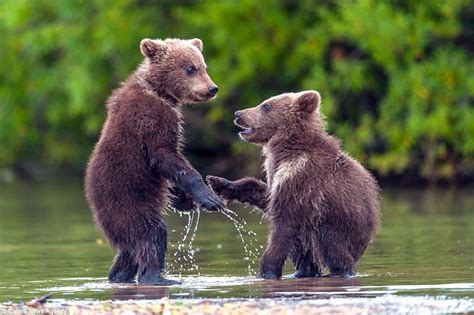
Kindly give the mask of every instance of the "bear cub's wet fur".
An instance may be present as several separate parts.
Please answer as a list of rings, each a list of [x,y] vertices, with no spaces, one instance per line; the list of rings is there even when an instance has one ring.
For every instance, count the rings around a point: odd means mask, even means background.
[[[267,279],[281,278],[284,264],[289,255],[297,270],[292,277],[310,277],[321,276],[324,269],[328,268],[331,276],[339,276],[346,277],[355,275],[357,262],[371,241],[379,226],[379,188],[373,177],[355,160],[342,151],[338,139],[325,133],[324,120],[319,111],[320,103],[320,94],[314,90],[297,93],[288,93],[270,98],[256,107],[235,112],[235,123],[244,129],[240,134],[242,140],[263,146],[267,183],[254,178],[245,178],[235,181],[209,175],[207,180],[215,192],[228,200],[232,200],[253,205],[262,210],[270,225],[267,247],[261,259],[259,277]]]
[[[88,163],[85,181],[86,197],[92,210],[96,224],[103,232],[117,253],[109,272],[108,278],[110,282],[133,282],[136,275],[139,284],[166,285],[176,283],[163,277],[167,247],[167,229],[161,213],[169,202],[178,210],[189,211],[199,206],[212,210],[223,208],[223,201],[206,186],[202,178],[181,153],[182,132],[180,106],[184,103],[205,102],[217,94],[217,87],[208,76],[202,52],[202,43],[200,39],[185,40],[175,39],[159,40],[143,39],[139,48],[146,59],[131,76],[112,94],[107,103],[108,114],[99,139]]]

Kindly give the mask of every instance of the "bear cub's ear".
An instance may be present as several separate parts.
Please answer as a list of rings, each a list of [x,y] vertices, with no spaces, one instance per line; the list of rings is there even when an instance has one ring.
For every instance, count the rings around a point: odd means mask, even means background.
[[[141,41],[140,45],[140,49],[143,55],[148,58],[158,57],[163,56],[167,49],[167,47],[166,43],[160,40],[154,40],[146,38]]]
[[[319,93],[317,91],[311,90],[309,91],[305,91],[300,93],[297,100],[298,107],[300,111],[304,111],[310,113],[314,112],[315,110],[319,109],[320,103],[321,98]]]
[[[202,41],[198,38],[194,38],[194,39],[189,40],[191,44],[195,46],[202,52],[203,50],[203,45]]]

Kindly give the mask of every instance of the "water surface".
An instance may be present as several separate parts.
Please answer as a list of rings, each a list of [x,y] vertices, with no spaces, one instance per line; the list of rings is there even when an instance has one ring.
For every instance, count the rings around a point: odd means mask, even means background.
[[[197,214],[187,236],[185,228],[190,219],[185,215],[169,214],[166,218],[170,236],[168,260],[168,277],[181,280],[184,284],[171,287],[144,287],[133,285],[120,286],[107,284],[105,277],[114,254],[103,238],[96,230],[83,196],[81,182],[61,182],[44,184],[1,184],[0,192],[0,303],[24,301],[48,293],[53,293],[53,302],[96,301],[112,299],[151,299],[166,297],[173,299],[221,298],[258,298],[262,297],[298,299],[351,298],[380,298],[385,296],[442,299],[460,299],[474,310],[474,189],[406,189],[385,187],[383,195],[383,227],[359,263],[357,277],[349,279],[316,278],[299,280],[260,281],[253,278],[258,266],[258,258],[265,243],[267,226],[258,213],[251,213],[249,208],[230,206],[246,223],[245,230],[255,232],[256,236],[243,231],[242,236],[246,244],[246,251],[234,224],[221,213],[202,213],[193,239]],[[194,252],[194,261],[190,261],[186,253],[190,250]],[[291,274],[293,267],[288,261],[285,272]]]

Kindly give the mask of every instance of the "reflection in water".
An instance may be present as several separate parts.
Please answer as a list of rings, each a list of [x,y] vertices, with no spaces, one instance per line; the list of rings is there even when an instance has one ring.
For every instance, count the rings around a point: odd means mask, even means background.
[[[23,301],[52,292],[54,301],[126,299],[189,298],[217,298],[280,297],[318,299],[330,297],[378,297],[388,295],[467,299],[472,302],[474,297],[473,273],[474,269],[474,190],[430,190],[385,188],[383,194],[383,227],[359,263],[357,277],[349,279],[320,278],[308,279],[287,279],[279,281],[260,281],[248,275],[250,253],[259,250],[266,242],[267,224],[259,224],[261,216],[241,207],[234,207],[227,214],[235,220],[219,213],[197,213],[181,216],[172,213],[166,219],[171,236],[168,261],[170,273],[168,277],[181,280],[181,285],[169,287],[113,286],[106,282],[105,278],[113,253],[108,244],[97,240],[103,238],[94,228],[91,215],[83,198],[81,183],[63,184],[22,185],[0,187],[0,301]],[[173,257],[185,257],[188,252],[193,254],[192,263],[200,267],[198,271],[180,261],[174,262]],[[288,261],[284,274],[290,274],[294,268]],[[256,262],[260,254],[254,254]],[[242,248],[242,237],[246,248]]]
[[[154,300],[164,297],[184,299],[237,297],[244,298],[284,298],[303,299],[347,297],[359,297],[372,298],[389,294],[406,295],[419,294],[443,297],[474,291],[474,283],[462,283],[418,285],[363,285],[365,277],[343,278],[331,278],[327,277],[300,279],[286,279],[281,281],[269,280],[259,280],[252,277],[190,277],[182,277],[183,284],[168,287],[146,286],[135,284],[126,284],[122,285],[110,284],[103,280],[95,282],[86,282],[80,285],[75,285],[59,287],[48,287],[37,290],[43,294],[47,292],[56,295],[61,294],[67,295],[80,292],[93,292],[110,291],[107,299],[130,300],[128,299]],[[52,301],[59,303],[65,300],[56,298]],[[470,299],[473,303],[474,308],[474,299]]]
[[[297,297],[299,298],[321,294],[328,296],[336,295],[342,292],[351,292],[344,289],[347,287],[352,287],[360,285],[359,277],[347,278],[339,278],[319,277],[317,278],[295,279],[287,279],[283,281],[274,281],[268,280],[257,282],[254,289],[258,294],[258,296],[265,297]]]
[[[168,288],[166,287],[141,286],[137,285],[129,285],[129,286],[113,288],[111,290],[112,292],[111,299],[118,300],[141,299],[156,300],[168,296]]]

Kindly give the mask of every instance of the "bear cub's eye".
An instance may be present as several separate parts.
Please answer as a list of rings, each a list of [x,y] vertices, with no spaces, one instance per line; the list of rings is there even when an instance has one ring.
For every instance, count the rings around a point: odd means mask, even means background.
[[[269,112],[271,109],[271,105],[267,103],[266,103],[262,105],[262,108],[264,112]]]
[[[197,71],[196,67],[191,65],[192,66],[188,66],[188,68],[186,70],[188,74],[188,75],[192,75],[196,73]]]

